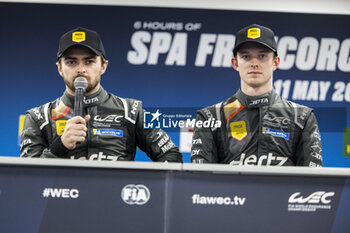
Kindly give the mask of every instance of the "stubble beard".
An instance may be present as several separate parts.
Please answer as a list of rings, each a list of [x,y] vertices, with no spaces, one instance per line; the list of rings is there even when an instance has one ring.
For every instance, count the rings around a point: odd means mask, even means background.
[[[67,80],[69,79],[64,78],[64,81],[67,87],[74,93],[75,93],[75,89],[74,82],[77,77],[83,77],[87,79],[88,83],[87,87],[85,91],[85,93],[88,93],[94,89],[98,85],[100,81],[100,77],[97,78],[99,79],[97,79],[92,83],[88,81],[92,79],[89,79],[89,78],[85,76],[80,75],[75,77],[74,78],[72,81]]]

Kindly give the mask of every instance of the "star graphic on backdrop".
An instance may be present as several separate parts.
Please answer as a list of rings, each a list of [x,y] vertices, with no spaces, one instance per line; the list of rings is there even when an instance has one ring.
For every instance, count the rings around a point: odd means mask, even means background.
[[[163,113],[159,113],[159,109],[156,109],[158,110],[154,113],[151,113],[151,114],[153,117],[151,121],[152,122],[155,120],[159,121],[159,116],[163,115],[161,114]]]

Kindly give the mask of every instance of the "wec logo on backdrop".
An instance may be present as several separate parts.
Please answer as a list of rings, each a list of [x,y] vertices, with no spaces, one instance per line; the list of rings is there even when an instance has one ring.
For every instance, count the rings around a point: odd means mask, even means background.
[[[291,195],[288,202],[291,203],[297,203],[301,204],[306,203],[318,204],[320,203],[324,204],[328,204],[331,202],[330,197],[334,196],[335,193],[333,192],[318,191],[316,192],[315,192],[306,197],[303,197],[300,192],[295,193]]]
[[[312,193],[307,196],[304,196],[299,192],[294,193],[289,197],[288,202],[288,211],[313,212],[314,212],[319,209],[331,209],[331,205],[332,198],[335,194],[335,192],[317,191]]]

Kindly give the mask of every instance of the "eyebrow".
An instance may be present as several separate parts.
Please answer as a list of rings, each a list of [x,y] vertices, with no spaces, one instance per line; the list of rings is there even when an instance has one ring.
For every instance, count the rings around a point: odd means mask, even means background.
[[[96,59],[96,56],[86,56],[88,57],[84,57],[83,60]],[[68,59],[72,60],[76,60],[79,58],[73,57],[68,56],[64,58],[67,60]]]

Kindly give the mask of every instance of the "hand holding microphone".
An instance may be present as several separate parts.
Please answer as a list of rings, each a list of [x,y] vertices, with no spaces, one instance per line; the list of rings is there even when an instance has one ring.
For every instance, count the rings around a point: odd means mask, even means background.
[[[75,148],[78,142],[82,142],[85,140],[87,128],[86,123],[91,117],[88,115],[84,117],[83,114],[83,101],[85,93],[88,84],[85,77],[77,77],[74,82],[75,90],[74,116],[74,117],[67,121],[67,123],[63,135],[61,136],[61,140],[65,147],[71,150]]]

